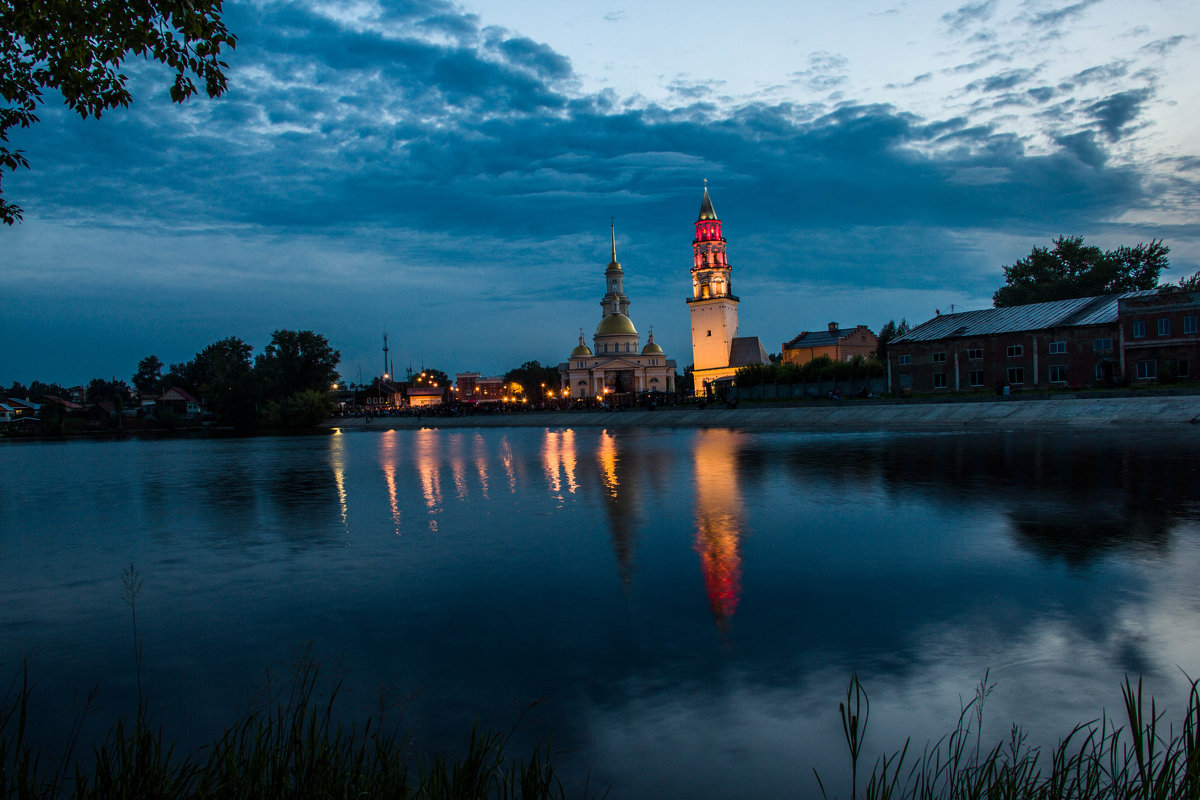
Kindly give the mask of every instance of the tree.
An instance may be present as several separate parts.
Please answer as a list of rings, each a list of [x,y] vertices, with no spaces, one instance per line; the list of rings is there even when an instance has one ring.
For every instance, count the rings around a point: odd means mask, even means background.
[[[450,386],[451,382],[447,374],[441,370],[430,368],[425,368],[419,373],[411,376],[409,382],[410,386],[417,387],[437,387],[442,388]]]
[[[328,392],[339,379],[336,368],[340,360],[340,353],[331,347],[325,337],[311,331],[275,330],[265,352],[256,359],[255,371],[259,378],[265,399],[281,401],[301,391]]]
[[[537,360],[524,362],[520,367],[508,371],[504,376],[504,383],[506,387],[513,384],[520,386],[523,394],[531,403],[541,402],[545,397],[545,390],[558,390],[561,384],[561,379],[556,367],[542,366]]]
[[[877,338],[878,342],[875,357],[881,362],[886,363],[888,346],[892,340],[906,334],[910,328],[905,318],[903,318],[898,326],[894,320],[890,320],[881,328]]]
[[[1162,270],[1169,268],[1167,256],[1170,249],[1159,240],[1139,244],[1132,248],[1125,246],[1109,251],[1083,244],[1083,237],[1060,236],[1053,241],[1055,248],[1034,247],[1029,256],[1004,269],[1006,284],[994,293],[994,307],[1002,307],[1155,288]]]
[[[131,103],[127,76],[118,71],[130,54],[161,62],[176,72],[170,92],[172,101],[180,103],[197,92],[193,77],[200,82],[209,98],[226,92],[225,62],[220,59],[222,48],[234,49],[236,40],[221,21],[222,0],[15,0],[0,0],[0,95],[6,103],[0,106],[0,181],[4,172],[29,166],[21,151],[4,148],[10,128],[27,127],[38,121],[35,111],[43,101],[43,89],[59,90],[67,106],[85,118]],[[0,220],[9,225],[21,219],[21,208],[4,200],[0,185]]]
[[[155,355],[151,355],[139,361],[137,371],[132,378],[133,385],[141,392],[148,393],[161,390],[163,385],[162,369],[164,365]]]
[[[210,345],[200,352],[189,362],[172,366],[172,372],[178,374],[184,387],[206,401],[210,409],[225,423],[241,428],[250,428],[256,424],[256,404],[258,397],[258,388],[251,365],[252,347],[237,337],[228,337]]]
[[[85,397],[86,401],[91,403],[102,402],[116,402],[119,398],[122,402],[128,395],[128,386],[122,381],[93,378],[86,388]]]

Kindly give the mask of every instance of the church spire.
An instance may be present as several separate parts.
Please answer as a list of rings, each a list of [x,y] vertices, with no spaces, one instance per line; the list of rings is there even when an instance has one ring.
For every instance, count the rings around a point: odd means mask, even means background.
[[[620,263],[617,261],[615,243],[615,220],[610,217],[611,241],[611,259],[608,268],[609,272],[622,270]]]
[[[698,221],[714,220],[718,220],[717,216],[710,197],[707,186],[707,179],[704,180],[704,191]]]

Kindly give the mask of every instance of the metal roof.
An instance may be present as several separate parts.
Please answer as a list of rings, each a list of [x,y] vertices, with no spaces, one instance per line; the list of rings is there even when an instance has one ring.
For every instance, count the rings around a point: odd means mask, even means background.
[[[769,358],[761,342],[759,337],[737,337],[732,340],[729,361],[729,367],[739,367],[754,364],[764,364],[769,363]]]
[[[1117,294],[1079,298],[1016,306],[940,315],[914,328],[902,336],[896,338],[892,343],[941,340],[945,339],[1068,327],[1116,323],[1118,299],[1157,294],[1155,289]]]
[[[856,331],[855,327],[847,329],[837,329],[835,333],[827,330],[819,331],[809,331],[803,332],[783,346],[788,349],[792,349],[800,347],[807,348],[823,347],[836,345],[841,339]]]

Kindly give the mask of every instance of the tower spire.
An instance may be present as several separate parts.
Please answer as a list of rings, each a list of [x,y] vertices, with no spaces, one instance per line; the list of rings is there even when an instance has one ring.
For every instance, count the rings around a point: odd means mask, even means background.
[[[698,221],[713,220],[718,220],[715,210],[708,192],[707,179],[704,179],[704,189],[701,207],[698,219]]]
[[[611,239],[611,263],[618,263],[617,261],[615,249],[615,218],[610,217]]]

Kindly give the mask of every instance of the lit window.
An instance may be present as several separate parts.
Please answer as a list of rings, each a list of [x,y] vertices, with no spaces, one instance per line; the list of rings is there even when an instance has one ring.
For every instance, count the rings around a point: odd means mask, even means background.
[[[1137,379],[1142,380],[1149,380],[1157,378],[1157,361],[1152,359],[1140,360],[1137,363]]]
[[[1023,345],[1009,345],[1007,348],[1007,357],[1012,358],[1018,358],[1023,356]]]
[[[1183,332],[1186,334],[1197,334],[1197,316],[1184,316],[1184,325]]]
[[[970,386],[977,387],[982,386],[984,382],[984,372],[981,370],[969,371],[968,382]]]
[[[1049,368],[1048,378],[1050,383],[1066,383],[1066,367],[1062,365],[1051,365]]]
[[[1019,367],[1008,368],[1007,373],[1008,382],[1011,384],[1023,384],[1023,368]]]
[[[1112,339],[1107,337],[1105,338],[1098,338],[1093,341],[1093,351],[1100,352],[1111,351],[1113,347]]]
[[[1145,321],[1140,320],[1132,322],[1132,334],[1134,338],[1140,338],[1145,337],[1146,333]]]
[[[1049,354],[1064,354],[1066,351],[1066,342],[1064,341],[1049,342]]]
[[[911,355],[899,355],[897,358],[897,364],[902,366],[911,364]]]
[[[946,352],[937,352],[932,354],[932,363],[946,363]]]
[[[982,348],[972,348],[968,350],[968,360],[982,360],[983,356]]]
[[[947,386],[946,374],[942,373],[935,373],[933,376],[933,388],[938,389],[945,389]]]
[[[1170,336],[1170,318],[1161,318],[1157,320],[1157,332],[1159,336]]]

